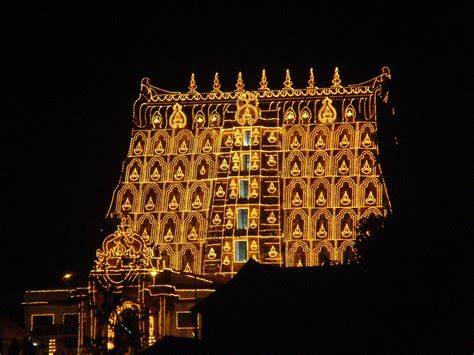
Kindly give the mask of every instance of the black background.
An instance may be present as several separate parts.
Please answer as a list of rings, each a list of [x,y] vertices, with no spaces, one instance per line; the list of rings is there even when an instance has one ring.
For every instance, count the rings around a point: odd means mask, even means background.
[[[317,86],[329,86],[334,67],[338,66],[343,84],[357,83],[378,75],[385,64],[392,69],[391,102],[397,113],[395,117],[380,117],[382,166],[394,207],[416,231],[403,236],[421,264],[433,269],[433,278],[451,277],[451,266],[465,268],[461,241],[469,231],[460,227],[468,216],[458,202],[468,199],[468,190],[462,189],[461,179],[471,173],[469,155],[463,158],[465,168],[455,165],[470,137],[464,137],[463,124],[473,118],[460,108],[467,99],[466,85],[472,77],[472,53],[469,47],[467,23],[460,15],[469,13],[467,8],[430,5],[401,5],[395,2],[375,5],[312,2],[304,3],[194,1],[186,3],[162,3],[159,8],[144,5],[34,6],[20,5],[3,9],[1,16],[1,136],[2,140],[0,254],[1,287],[0,309],[20,320],[19,305],[23,290],[66,286],[60,276],[73,271],[78,280],[85,280],[93,262],[95,251],[101,244],[106,213],[128,149],[133,103],[138,96],[141,77],[150,77],[153,85],[169,90],[186,91],[191,73],[195,73],[199,91],[211,91],[214,72],[219,72],[223,90],[234,90],[237,73],[242,71],[246,88],[257,89],[261,70],[266,69],[270,88],[281,88],[287,67],[291,71],[294,87],[305,87],[310,67],[314,67]],[[453,137],[456,146],[447,144]]]

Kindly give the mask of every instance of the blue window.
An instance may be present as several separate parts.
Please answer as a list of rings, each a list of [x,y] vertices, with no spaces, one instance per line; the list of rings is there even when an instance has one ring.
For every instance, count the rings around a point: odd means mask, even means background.
[[[250,146],[251,144],[251,130],[244,130],[243,133],[243,146]]]
[[[237,221],[237,229],[248,229],[248,208],[238,208],[237,211],[238,216]]]
[[[242,170],[245,171],[249,171],[251,166],[251,161],[250,154],[243,154],[242,159]]]
[[[247,241],[235,241],[234,256],[234,261],[237,262],[246,262],[248,258],[247,255]]]
[[[248,198],[249,186],[249,180],[240,180],[239,193],[239,198]]]

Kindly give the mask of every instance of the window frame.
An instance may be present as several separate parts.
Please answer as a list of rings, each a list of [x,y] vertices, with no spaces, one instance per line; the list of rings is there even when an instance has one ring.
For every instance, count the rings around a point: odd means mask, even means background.
[[[242,137],[243,135],[243,142],[242,146],[247,147],[251,146],[252,142],[252,133],[251,129],[244,129],[243,132]],[[246,138],[246,137],[248,136],[248,142]]]
[[[250,186],[250,179],[239,179],[239,198],[242,199],[248,199],[250,194],[249,188]],[[243,183],[246,182],[246,194],[244,197],[242,194],[242,183]]]
[[[190,327],[184,326],[179,326],[179,314],[189,314],[191,318],[191,322],[193,323],[193,314],[191,311],[177,311],[176,314],[176,323],[175,325],[176,329],[182,329],[193,330],[196,328],[200,329],[199,328],[200,324],[200,320],[198,314],[196,314],[194,315],[196,318],[194,321],[196,321],[197,324]]]
[[[242,153],[241,170],[245,172],[249,172],[251,169],[251,157],[250,153],[244,153],[243,155]],[[248,160],[246,159],[248,156]],[[248,163],[246,166],[246,162]]]
[[[248,243],[249,245],[248,240],[244,240],[240,239],[242,240],[234,240],[234,263],[246,263],[249,258]],[[241,250],[237,247],[242,243],[245,243],[245,257],[240,259],[240,261],[237,257],[237,253]]]
[[[239,230],[248,230],[249,226],[249,208],[247,207],[241,207],[236,209],[237,218],[236,229]],[[245,210],[246,212],[246,222],[243,224],[245,224],[243,228],[240,227],[240,211],[242,211]]]

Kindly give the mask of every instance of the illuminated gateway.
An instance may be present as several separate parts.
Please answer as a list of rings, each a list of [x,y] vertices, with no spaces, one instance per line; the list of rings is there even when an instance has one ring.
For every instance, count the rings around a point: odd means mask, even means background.
[[[93,303],[100,309],[108,291],[122,296],[105,322],[92,311],[82,316],[79,327],[93,339],[107,331],[109,348],[114,347],[114,326],[119,315],[127,309],[140,313],[141,342],[144,346],[167,334],[189,336],[200,326],[186,319],[189,308],[199,299],[213,292],[216,278],[234,275],[250,257],[261,263],[287,267],[299,267],[351,262],[357,222],[363,217],[384,215],[391,209],[378,158],[377,131],[377,102],[383,100],[382,87],[385,79],[390,79],[389,69],[385,66],[380,75],[361,84],[342,86],[337,67],[329,87],[318,87],[311,68],[307,88],[294,88],[288,70],[281,90],[270,89],[263,70],[258,90],[247,90],[240,72],[233,91],[223,92],[216,73],[211,93],[200,93],[192,74],[188,93],[172,92],[153,86],[148,78],[142,79],[140,94],[133,107],[133,127],[128,154],[123,166],[121,179],[114,193],[107,216],[117,220],[117,231],[105,238],[96,255],[95,266],[91,273],[88,291]]]

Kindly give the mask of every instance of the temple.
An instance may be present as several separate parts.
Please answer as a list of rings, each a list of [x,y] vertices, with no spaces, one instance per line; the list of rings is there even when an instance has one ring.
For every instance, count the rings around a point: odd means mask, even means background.
[[[78,347],[83,347],[85,334],[91,339],[103,338],[110,350],[117,345],[118,319],[127,312],[140,315],[136,323],[142,348],[167,335],[198,336],[199,319],[193,319],[189,310],[197,301],[212,293],[215,288],[236,274],[250,257],[261,264],[283,267],[303,267],[352,263],[354,256],[353,248],[358,221],[364,217],[386,215],[391,208],[381,169],[377,136],[377,105],[386,98],[383,87],[386,79],[390,79],[390,70],[384,66],[380,75],[360,84],[344,85],[337,67],[329,86],[318,87],[312,68],[305,88],[295,88],[288,69],[280,89],[270,89],[264,69],[257,89],[247,90],[242,74],[238,74],[235,90],[222,92],[217,72],[210,92],[200,92],[193,73],[187,92],[171,92],[152,85],[147,77],[142,80],[139,95],[133,106],[133,125],[128,153],[123,165],[120,182],[114,192],[107,216],[116,221],[116,231],[105,237],[97,252],[88,287],[89,311],[80,311]]]

